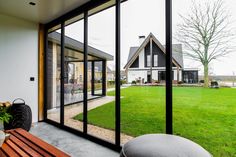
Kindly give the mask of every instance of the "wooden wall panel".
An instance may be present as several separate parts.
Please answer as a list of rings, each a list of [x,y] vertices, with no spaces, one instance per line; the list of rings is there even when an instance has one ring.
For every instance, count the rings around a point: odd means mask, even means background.
[[[38,83],[39,81],[38,90],[38,117],[39,121],[42,121],[44,118],[44,100],[44,63],[45,57],[44,46],[44,25],[40,24],[39,25],[39,33],[38,38],[39,36],[38,45],[39,50],[38,63],[38,70],[39,74]]]

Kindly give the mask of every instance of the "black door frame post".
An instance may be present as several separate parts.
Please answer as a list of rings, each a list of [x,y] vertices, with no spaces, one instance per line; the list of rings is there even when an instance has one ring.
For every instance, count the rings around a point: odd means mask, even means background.
[[[84,104],[83,109],[83,131],[86,135],[87,133],[87,124],[88,120],[87,115],[87,102],[88,94],[87,90],[88,78],[87,74],[88,66],[88,11],[85,11],[84,14],[84,78],[83,93],[84,91],[83,96],[83,100]]]
[[[105,96],[106,94],[106,90],[107,86],[106,88],[107,84],[106,86],[107,74],[107,69],[106,71],[107,67],[106,69],[107,65],[106,64],[106,60],[103,60],[102,63],[102,96]]]
[[[95,89],[95,65],[94,61],[91,61],[91,94],[92,96],[96,93],[94,91]]]
[[[115,85],[116,91],[115,89],[116,94],[115,99],[115,119],[116,117],[115,126],[115,142],[116,146],[120,146],[120,120],[121,122],[120,117],[120,8],[121,4],[120,0],[116,0],[115,13],[116,13],[115,18],[115,25],[116,23],[115,30],[116,28],[115,33],[116,37],[115,44],[115,63],[116,71],[115,76],[116,80]]]
[[[166,133],[169,134],[173,134],[173,116],[172,109],[173,105],[172,98],[172,0],[166,0]]]
[[[65,74],[65,56],[64,52],[65,48],[64,41],[65,30],[64,25],[65,25],[64,21],[62,21],[61,26],[61,78],[60,78],[61,80],[60,84],[61,88],[60,91],[60,123],[63,127],[64,123],[64,90]]]

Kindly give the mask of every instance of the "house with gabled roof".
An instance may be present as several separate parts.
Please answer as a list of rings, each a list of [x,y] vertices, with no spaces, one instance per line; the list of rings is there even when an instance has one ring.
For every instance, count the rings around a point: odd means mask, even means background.
[[[148,83],[157,82],[164,83],[166,78],[165,67],[165,59],[166,53],[165,48],[151,32],[146,39],[145,36],[139,36],[140,46],[130,47],[128,59],[126,64],[124,68],[126,72],[127,82],[130,83],[133,81],[140,82],[141,84]],[[198,69],[194,68],[190,69],[184,68],[182,45],[180,44],[173,44],[173,53],[172,51],[173,57],[173,68],[172,75],[173,83],[183,82],[184,83],[198,83]]]
[[[80,41],[74,39],[66,35],[64,38],[64,76],[65,74],[64,83],[64,91],[65,105],[72,105],[82,101],[83,88],[84,80],[84,44]],[[88,95],[90,99],[98,98],[106,95],[106,83],[107,79],[110,79],[111,75],[108,71],[107,61],[112,61],[114,57],[107,53],[88,45],[88,60],[87,71],[88,87],[91,91]],[[47,74],[49,75],[47,79],[48,83],[48,91],[47,91],[50,96],[47,100],[49,105],[47,110],[53,110],[60,106],[60,94],[60,90],[61,60],[60,54],[61,44],[61,33],[53,31],[55,32],[49,32],[48,37],[48,41],[47,68]],[[101,91],[100,88],[96,89],[96,85],[101,87]],[[73,100],[72,96],[77,97]]]

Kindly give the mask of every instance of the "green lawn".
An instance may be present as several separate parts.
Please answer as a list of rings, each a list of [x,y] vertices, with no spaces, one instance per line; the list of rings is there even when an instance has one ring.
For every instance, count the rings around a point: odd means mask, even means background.
[[[236,89],[229,88],[211,89],[187,87],[175,87],[173,90],[173,99],[174,133],[192,140],[200,144],[214,155],[214,157],[236,157]],[[130,87],[121,90],[122,99],[121,100],[121,128],[122,132],[132,136],[137,136],[149,133],[165,133],[165,87]],[[97,125],[105,128],[114,129],[115,124],[114,115],[114,101],[92,110],[88,112],[88,122],[91,124]],[[82,120],[82,114],[75,116],[75,119]],[[109,92],[108,95],[114,95],[114,92]]]

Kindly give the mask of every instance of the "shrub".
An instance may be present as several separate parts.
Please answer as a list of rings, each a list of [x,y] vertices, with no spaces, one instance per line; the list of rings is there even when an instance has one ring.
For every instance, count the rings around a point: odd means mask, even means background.
[[[120,83],[121,85],[126,84],[126,80],[121,80]]]
[[[136,84],[136,81],[134,79],[131,84]]]
[[[96,79],[95,78],[94,83],[102,83],[102,80],[100,79]]]
[[[204,80],[200,80],[199,83],[204,83]]]
[[[12,117],[8,111],[10,106],[10,103],[8,102],[4,103],[0,103],[0,122],[5,123],[3,122],[8,123],[9,123],[9,121]]]
[[[115,83],[115,81],[108,81],[109,86],[110,85],[114,85]]]

